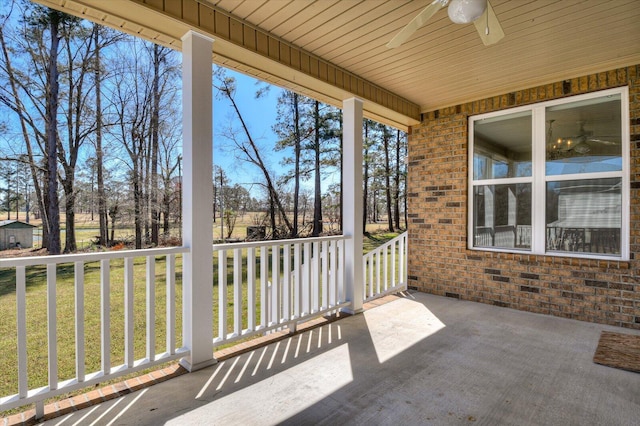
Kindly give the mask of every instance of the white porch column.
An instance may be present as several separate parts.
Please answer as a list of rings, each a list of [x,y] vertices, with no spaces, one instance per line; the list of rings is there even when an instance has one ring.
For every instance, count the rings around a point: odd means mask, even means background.
[[[184,255],[183,264],[183,344],[191,350],[191,354],[181,360],[181,364],[191,372],[217,362],[213,357],[213,320],[212,309],[213,291],[212,287],[213,281],[212,265],[213,259],[213,227],[212,216],[213,194],[212,174],[213,162],[213,108],[212,85],[212,56],[213,40],[191,31],[182,38],[183,48],[183,69],[183,162],[184,160],[182,217],[183,223],[183,244],[191,249]]]
[[[345,310],[350,313],[354,314],[362,311],[363,301],[363,183],[363,172],[362,168],[363,162],[363,101],[354,97],[343,101],[343,161],[342,165],[343,183],[343,235],[350,237],[345,243],[345,273],[346,297],[351,303],[350,307]]]

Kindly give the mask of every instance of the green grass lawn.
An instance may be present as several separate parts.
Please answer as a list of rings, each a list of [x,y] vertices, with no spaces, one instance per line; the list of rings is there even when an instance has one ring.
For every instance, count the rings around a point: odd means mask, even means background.
[[[47,385],[47,323],[46,266],[27,267],[27,343],[28,387],[32,389]],[[17,358],[15,270],[0,270],[0,372],[0,397],[18,393]],[[56,300],[58,367],[59,380],[66,380],[75,377],[75,315],[74,270],[73,264],[58,265],[57,273]],[[100,333],[100,262],[85,263],[85,291],[84,298],[85,320],[85,372],[100,371],[101,350]],[[111,357],[112,367],[124,363],[124,261],[119,259],[111,261],[110,279]],[[146,351],[146,258],[134,259],[134,359],[144,358]],[[166,347],[166,312],[165,257],[157,257],[155,267],[155,330],[156,353],[164,352]],[[178,348],[182,343],[182,256],[178,255],[176,259],[176,338]],[[367,252],[395,237],[398,233],[380,233],[365,236],[363,249]],[[230,256],[228,262],[227,319],[230,328],[232,327],[233,305],[233,262]],[[214,336],[217,336],[218,300],[217,258],[213,258],[212,266],[214,272],[213,295]],[[243,327],[246,327],[246,310],[247,291],[245,283],[243,290]],[[243,253],[243,278],[246,278],[246,253]],[[260,300],[260,284],[256,283],[256,301]],[[261,314],[257,311],[256,318]]]
[[[46,267],[29,267],[27,271],[27,291],[26,295],[27,327],[28,387],[33,388],[47,385],[47,348]],[[58,362],[59,380],[65,380],[75,377],[75,313],[74,272],[72,263],[57,267],[56,305]],[[0,324],[0,369],[6,373],[0,376],[0,395],[17,394],[17,371],[16,304],[14,271],[0,271],[0,310],[3,314]],[[100,262],[85,263],[85,289],[84,293],[86,372],[100,371]],[[122,260],[113,260],[111,264],[110,282],[111,350],[112,366],[124,363],[124,270]],[[135,360],[145,356],[146,310],[145,258],[137,258],[134,267],[134,312]],[[159,257],[156,261],[156,303],[155,307],[156,349],[157,353],[165,351],[165,260]],[[181,275],[177,276],[176,291],[177,329],[181,329]],[[176,268],[181,271],[181,264]]]

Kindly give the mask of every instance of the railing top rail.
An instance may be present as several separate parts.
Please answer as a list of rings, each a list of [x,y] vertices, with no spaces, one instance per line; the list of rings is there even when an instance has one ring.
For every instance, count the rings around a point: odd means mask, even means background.
[[[190,248],[182,246],[176,247],[158,248],[138,250],[122,250],[90,253],[43,256],[22,257],[14,258],[0,259],[0,268],[8,268],[22,266],[30,266],[52,264],[72,263],[78,261],[91,262],[106,259],[131,258],[149,256],[160,256],[174,254],[187,253]]]
[[[408,235],[408,234],[407,230],[401,234],[373,249],[364,255],[364,257],[371,256],[380,251],[388,247],[398,241],[404,238]]]
[[[350,238],[349,236],[341,235],[337,235],[335,236],[329,236],[310,238],[284,239],[278,240],[269,240],[250,242],[227,243],[217,244],[213,244],[213,250],[216,251],[236,249],[253,248],[267,246],[301,243],[308,243],[328,241],[332,241],[345,240]]]

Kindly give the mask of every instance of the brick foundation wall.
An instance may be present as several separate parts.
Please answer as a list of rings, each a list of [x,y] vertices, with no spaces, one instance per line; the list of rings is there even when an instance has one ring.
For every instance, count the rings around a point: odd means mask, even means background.
[[[409,172],[408,176],[409,224],[409,286],[424,292],[545,314],[636,329],[640,328],[640,66],[637,65],[518,91],[423,114],[422,124],[412,128],[409,137]],[[467,249],[468,187],[468,116],[620,86],[629,86],[630,116],[630,182],[631,192],[630,261],[595,260],[539,255],[489,252]]]

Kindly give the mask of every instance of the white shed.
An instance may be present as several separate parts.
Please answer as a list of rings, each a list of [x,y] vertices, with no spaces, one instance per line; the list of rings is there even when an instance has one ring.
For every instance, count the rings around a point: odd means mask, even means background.
[[[33,230],[36,226],[17,220],[5,220],[0,222],[0,250],[5,250],[15,248],[29,248],[33,246]]]

